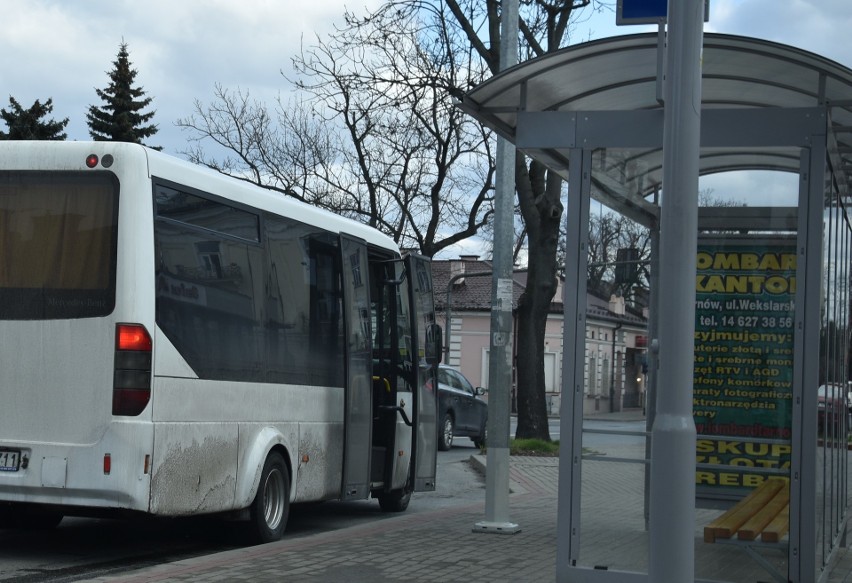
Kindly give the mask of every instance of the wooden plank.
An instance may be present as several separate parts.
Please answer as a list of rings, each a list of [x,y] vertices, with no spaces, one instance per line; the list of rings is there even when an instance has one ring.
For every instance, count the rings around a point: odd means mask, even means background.
[[[789,503],[789,488],[783,486],[771,500],[770,500],[740,527],[737,534],[739,540],[753,541],[776,517]]]
[[[764,506],[785,486],[786,482],[783,478],[769,478],[739,502],[704,528],[704,542],[713,543],[718,538],[730,538],[747,520]]]
[[[762,542],[777,543],[789,532],[789,503],[781,511],[763,531],[761,538]]]

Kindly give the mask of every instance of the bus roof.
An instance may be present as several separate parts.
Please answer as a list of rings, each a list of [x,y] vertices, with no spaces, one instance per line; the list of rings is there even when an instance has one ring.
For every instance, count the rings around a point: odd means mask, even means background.
[[[346,234],[363,239],[372,245],[400,251],[393,239],[368,225],[343,217],[325,209],[313,206],[283,194],[220,173],[213,170],[145,147],[148,158],[150,175],[176,182],[250,206],[313,225],[317,225],[329,231]]]
[[[236,202],[284,216],[337,233],[344,233],[364,240],[370,244],[399,252],[398,246],[390,237],[367,225],[341,216],[322,208],[316,207],[275,191],[225,175],[216,171],[145,147],[149,162],[149,175],[158,177],[189,186]]]
[[[105,154],[111,154],[116,160],[138,157],[139,163],[147,162],[147,175],[167,180],[233,201],[238,203],[284,216],[337,233],[344,233],[364,240],[371,245],[399,252],[398,246],[390,237],[371,227],[268,189],[223,174],[216,171],[146,147],[139,144],[99,141],[84,142],[15,140],[17,141],[0,141],[0,169],[39,170],[86,170],[85,159],[91,153],[98,155],[102,161]]]

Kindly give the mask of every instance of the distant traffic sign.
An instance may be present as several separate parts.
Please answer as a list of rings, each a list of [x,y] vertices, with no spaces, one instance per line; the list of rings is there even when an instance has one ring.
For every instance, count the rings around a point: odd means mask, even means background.
[[[617,0],[616,25],[649,24],[655,24],[666,21],[667,16],[668,0]],[[705,0],[705,22],[709,20],[709,0]]]

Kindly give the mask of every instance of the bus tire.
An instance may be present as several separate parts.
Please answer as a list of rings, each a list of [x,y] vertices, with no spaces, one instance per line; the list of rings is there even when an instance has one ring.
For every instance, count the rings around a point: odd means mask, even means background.
[[[411,497],[411,491],[406,489],[400,489],[384,493],[378,495],[378,499],[380,508],[383,512],[402,512],[406,510],[409,504]]]
[[[26,515],[22,526],[24,529],[37,530],[51,530],[57,527],[64,517],[62,513],[54,511],[45,511],[43,512],[35,512]]]
[[[17,506],[12,503],[4,502],[0,504],[0,529],[16,529],[22,527],[22,515]]]
[[[273,451],[268,456],[265,462],[257,492],[250,508],[250,514],[254,538],[259,544],[271,542],[279,540],[283,535],[289,515],[290,481],[289,472],[281,454]]]
[[[0,506],[0,529],[41,530],[50,530],[56,528],[63,518],[63,514],[57,511],[47,510],[32,509],[12,503],[2,503]]]

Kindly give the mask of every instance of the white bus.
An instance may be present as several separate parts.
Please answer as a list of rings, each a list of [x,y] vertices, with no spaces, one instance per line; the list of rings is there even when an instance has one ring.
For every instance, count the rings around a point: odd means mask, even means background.
[[[4,141],[0,143],[0,527],[54,527],[65,516],[133,515],[184,516],[220,513],[250,519],[256,540],[264,542],[281,538],[292,502],[376,498],[384,511],[404,511],[413,491],[435,489],[437,429],[436,371],[442,339],[433,312],[430,263],[423,256],[401,255],[394,242],[374,229],[132,143]]]

